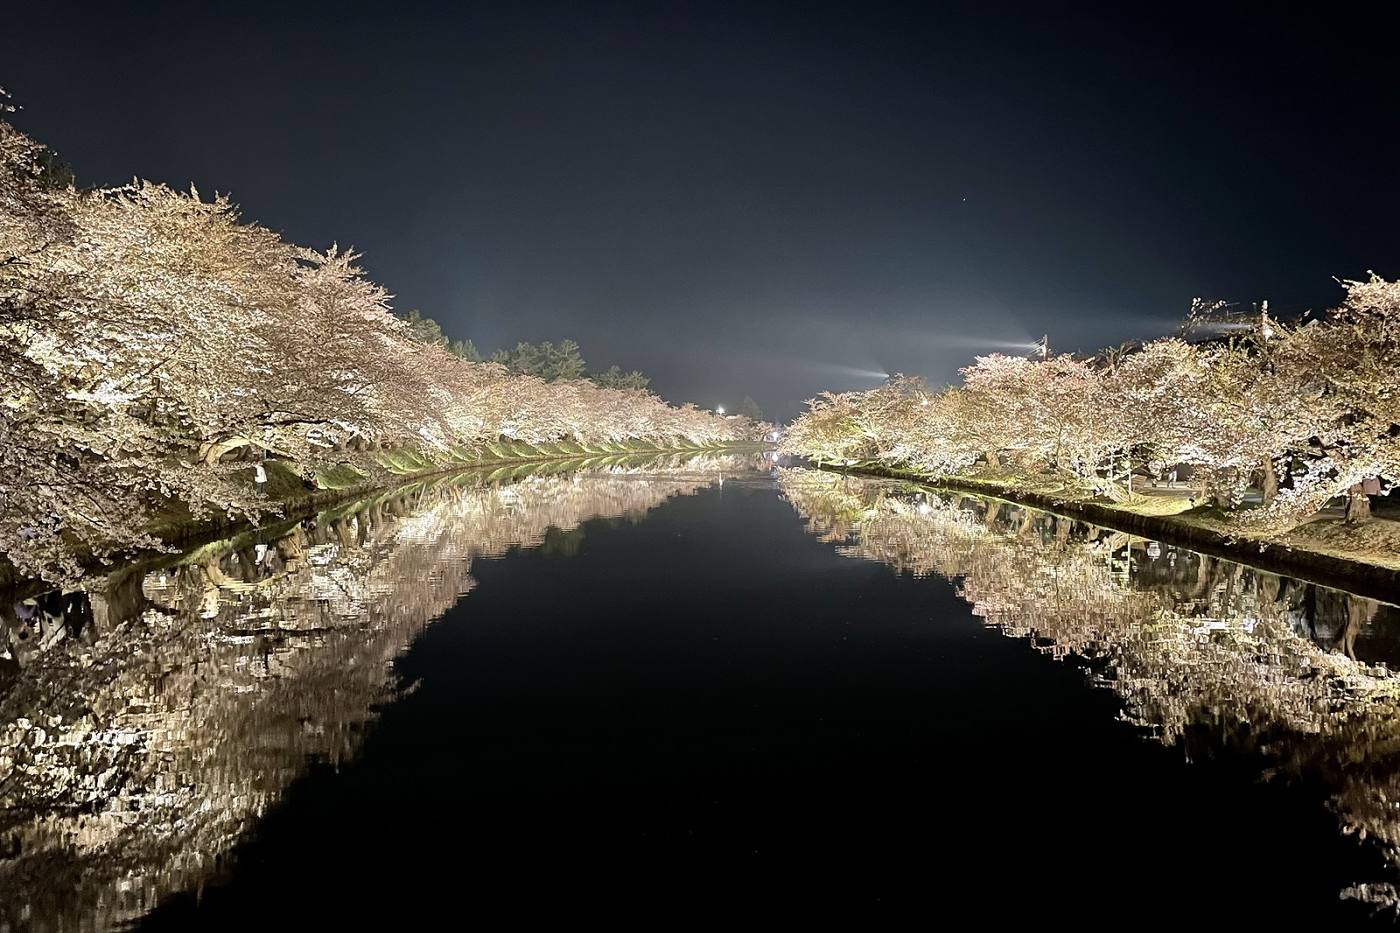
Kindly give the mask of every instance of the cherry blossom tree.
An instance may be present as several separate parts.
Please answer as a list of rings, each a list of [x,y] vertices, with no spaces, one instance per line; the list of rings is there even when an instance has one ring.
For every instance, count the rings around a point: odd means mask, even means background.
[[[1346,298],[1331,314],[1296,325],[1276,321],[1263,308],[1252,316],[1233,314],[1224,330],[1205,326],[1222,313],[1220,303],[1198,303],[1184,333],[1210,339],[1167,338],[1110,350],[1089,359],[1064,355],[1038,360],[997,354],[980,357],[962,371],[963,385],[936,392],[903,377],[866,393],[822,394],[787,430],[782,449],[823,462],[878,461],[934,475],[981,472],[1002,478],[1056,476],[1091,493],[1115,500],[1132,498],[1134,473],[1157,475],[1181,465],[1190,467],[1201,494],[1232,513],[1238,523],[1256,533],[1280,534],[1309,519],[1330,502],[1343,497],[1349,522],[1369,516],[1369,498],[1400,478],[1400,395],[1394,388],[1400,369],[1400,285],[1374,276],[1366,282],[1345,282]],[[1262,507],[1242,508],[1248,490],[1258,485]]]
[[[362,274],[356,253],[333,246],[322,252],[287,243],[270,230],[243,221],[230,200],[138,181],[121,187],[80,191],[51,171],[52,157],[45,148],[0,119],[0,550],[22,574],[72,575],[81,557],[155,546],[157,518],[177,506],[195,520],[217,515],[251,518],[277,506],[256,490],[247,459],[279,457],[309,481],[332,466],[350,465],[370,482],[387,476],[383,452],[406,447],[425,468],[449,468],[490,442],[703,446],[736,439],[745,426],[688,406],[676,408],[638,387],[600,387],[563,364],[538,377],[471,360],[444,341],[423,339],[423,324],[394,317],[388,292]],[[554,348],[566,363],[578,354],[569,342]]]

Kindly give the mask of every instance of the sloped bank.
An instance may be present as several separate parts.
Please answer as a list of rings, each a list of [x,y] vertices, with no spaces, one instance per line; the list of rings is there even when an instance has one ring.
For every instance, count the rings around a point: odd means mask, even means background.
[[[681,444],[656,445],[634,442],[583,446],[575,443],[533,444],[522,441],[499,441],[469,451],[455,450],[438,460],[404,448],[381,450],[364,456],[363,470],[347,463],[317,474],[315,486],[307,486],[291,462],[276,459],[261,461],[268,478],[264,490],[270,504],[281,511],[275,518],[312,513],[419,480],[463,471],[548,463],[581,465],[614,459],[763,449],[765,445],[742,441],[707,444]],[[166,544],[181,544],[206,534],[259,526],[261,522],[218,516],[200,520],[191,519],[181,503],[173,503],[174,508],[151,531]]]
[[[1000,500],[1086,521],[1092,524],[1204,553],[1281,575],[1289,576],[1388,602],[1400,602],[1400,568],[1376,563],[1361,552],[1350,556],[1313,549],[1305,543],[1264,541],[1212,527],[1190,512],[1171,515],[1146,514],[1109,503],[1037,490],[993,479],[971,477],[931,478],[918,472],[871,463],[841,467],[822,464],[820,469],[854,475],[901,480],[937,491],[966,493]]]
[[[737,440],[722,443],[657,445],[635,442],[583,446],[575,443],[535,444],[519,441],[502,441],[469,451],[454,451],[444,460],[432,460],[407,449],[383,450],[367,456],[363,471],[346,464],[317,474],[315,487],[307,485],[291,462],[273,459],[261,461],[266,474],[267,511],[256,520],[222,514],[193,519],[183,503],[174,502],[149,531],[166,546],[188,550],[235,534],[289,525],[326,510],[433,479],[469,472],[488,471],[491,480],[517,469],[546,467],[562,471],[663,456],[758,452],[770,448],[769,444]],[[0,602],[53,588],[54,584],[19,575],[4,555],[0,553]],[[95,572],[123,565],[157,565],[173,556],[162,552],[135,551],[103,558],[88,555],[81,560],[86,570]],[[250,474],[256,464],[248,463]]]

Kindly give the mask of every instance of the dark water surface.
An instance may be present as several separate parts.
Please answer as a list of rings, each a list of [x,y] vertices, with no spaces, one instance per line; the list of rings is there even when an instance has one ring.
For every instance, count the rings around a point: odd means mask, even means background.
[[[273,539],[214,546],[164,570],[93,580],[86,593],[43,596],[11,621],[0,723],[0,929],[357,928],[374,918],[404,927],[540,920],[671,926],[698,918],[727,923],[839,918],[1124,923],[1251,921],[1391,925],[1400,807],[1400,689],[1385,663],[1400,661],[1394,608],[1029,510],[807,471],[774,471],[729,459],[601,466],[570,474],[458,478],[327,515]]]

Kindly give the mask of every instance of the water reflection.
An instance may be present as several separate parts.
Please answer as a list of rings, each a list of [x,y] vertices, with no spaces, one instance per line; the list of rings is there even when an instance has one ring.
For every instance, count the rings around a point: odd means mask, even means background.
[[[1260,760],[1264,777],[1322,789],[1343,831],[1377,844],[1392,873],[1400,873],[1400,680],[1392,671],[1397,613],[1393,606],[1003,502],[956,495],[944,496],[900,485],[808,470],[781,470],[779,486],[813,533],[851,557],[877,561],[918,577],[932,574],[958,582],[959,593],[988,624],[1011,636],[1029,639],[1040,651],[1086,664],[1094,681],[1121,696],[1124,716],[1163,743],[1182,746],[1195,759],[1227,751]],[[1393,910],[1400,904],[1395,878],[1362,879],[1342,893]]]
[[[89,580],[78,590],[37,595],[0,608],[5,628],[0,668],[0,930],[104,929],[141,916],[172,891],[194,889],[215,874],[229,849],[312,761],[338,762],[354,752],[375,709],[397,691],[391,663],[419,633],[472,588],[471,560],[539,546],[565,556],[577,550],[586,520],[603,517],[635,521],[672,496],[692,494],[749,463],[737,457],[713,456],[628,462],[546,476],[540,470],[468,474],[414,486],[297,522],[202,548],[161,569],[130,568]]]

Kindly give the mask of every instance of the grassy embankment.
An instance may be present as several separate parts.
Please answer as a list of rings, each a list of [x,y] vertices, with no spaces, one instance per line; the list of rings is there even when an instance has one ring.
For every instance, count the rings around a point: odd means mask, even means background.
[[[455,449],[433,458],[407,448],[381,450],[364,454],[366,462],[362,469],[345,463],[317,473],[314,489],[305,483],[292,464],[274,459],[263,461],[267,476],[262,493],[285,514],[303,514],[419,479],[460,471],[547,463],[580,466],[621,457],[762,449],[765,445],[739,441],[713,444],[670,443],[662,445],[641,441],[582,445],[574,442],[538,443],[503,439],[470,450]],[[184,503],[172,502],[158,517],[150,531],[166,543],[176,543],[202,533],[236,527],[248,523],[220,518],[194,521]]]
[[[221,515],[194,519],[185,503],[173,500],[157,513],[148,531],[167,545],[197,546],[245,530],[274,531],[315,513],[339,506],[357,505],[380,494],[396,494],[412,484],[457,473],[486,471],[485,481],[498,482],[543,469],[562,471],[657,455],[759,451],[771,445],[745,441],[703,444],[633,442],[583,445],[571,442],[531,444],[527,442],[501,440],[469,450],[459,449],[432,458],[404,448],[366,452],[362,468],[344,464],[317,473],[314,488],[305,482],[291,462],[273,459],[262,461],[268,479],[261,489],[272,509],[257,523]],[[0,555],[0,592],[19,588],[27,584]],[[169,556],[133,554],[112,560],[121,564],[168,561]],[[96,572],[106,563],[93,558],[89,563]],[[248,465],[248,483],[252,483],[252,463]]]
[[[1242,528],[1222,509],[1199,503],[1180,491],[1149,490],[1126,501],[1110,501],[1055,477],[1029,477],[1006,474],[939,477],[868,461],[843,467],[825,467],[836,471],[906,480],[937,490],[960,491],[1026,505],[1250,565],[1276,573],[1293,576],[1389,601],[1400,599],[1400,522],[1382,516],[1353,526],[1345,523],[1339,513],[1325,513],[1280,537],[1267,537]]]

